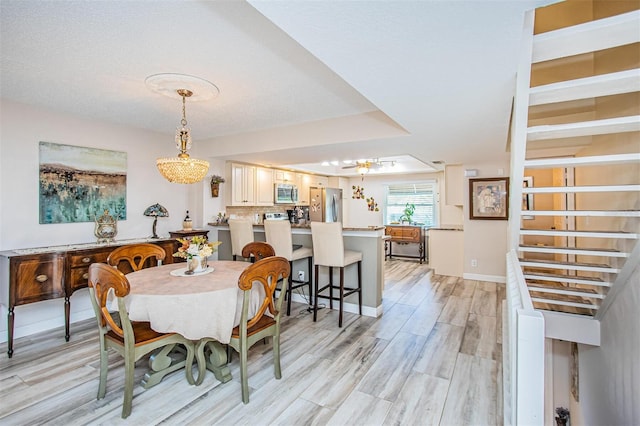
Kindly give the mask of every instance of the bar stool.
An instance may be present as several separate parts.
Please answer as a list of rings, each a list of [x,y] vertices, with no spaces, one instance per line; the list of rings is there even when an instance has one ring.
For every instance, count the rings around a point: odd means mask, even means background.
[[[236,260],[238,256],[242,257],[242,251],[246,244],[254,241],[253,225],[251,221],[247,219],[229,219],[228,222],[231,240],[231,245],[233,260]]]
[[[329,296],[330,308],[333,309],[333,300],[339,300],[339,327],[342,327],[344,297],[357,292],[358,296],[359,314],[362,315],[362,275],[361,271],[362,253],[357,251],[345,250],[341,222],[326,223],[322,222],[311,222],[311,228],[313,247],[313,258],[315,266],[314,323],[317,317],[318,296],[324,290],[329,289]],[[357,274],[358,278],[357,287],[344,287],[344,268],[357,262]],[[329,283],[319,288],[319,266],[329,267]],[[340,268],[340,286],[333,285],[333,267]],[[339,296],[334,298],[333,293],[334,288],[339,290]]]
[[[309,276],[308,281],[293,280],[293,273],[289,273],[287,289],[287,316],[290,316],[292,294],[294,289],[300,288],[308,285],[309,297],[309,305],[312,305],[312,264],[313,250],[309,247],[300,247],[294,250],[293,247],[291,225],[289,221],[285,220],[265,220],[264,225],[266,242],[273,247],[277,256],[283,257],[288,260],[292,271],[293,271],[293,263],[297,260],[308,258],[308,264]]]

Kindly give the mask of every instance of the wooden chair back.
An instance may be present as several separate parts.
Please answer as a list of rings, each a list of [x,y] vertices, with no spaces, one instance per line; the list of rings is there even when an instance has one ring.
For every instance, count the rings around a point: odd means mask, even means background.
[[[273,247],[267,243],[258,241],[254,241],[247,244],[243,247],[241,257],[248,258],[252,256],[256,261],[263,259],[267,257],[275,256],[275,251]]]
[[[133,271],[137,271],[146,267],[156,266],[164,260],[166,253],[164,249],[158,245],[147,243],[127,245],[115,249],[110,253],[107,259],[108,264],[120,270],[124,273],[128,273]],[[155,259],[155,262],[148,260]]]
[[[246,329],[251,329],[268,311],[275,320],[279,319],[283,291],[276,305],[274,305],[274,295],[277,288],[277,284],[280,279],[287,279],[290,273],[290,265],[288,260],[282,257],[270,256],[257,261],[243,271],[239,278],[238,285],[241,290],[245,292],[244,297],[240,327],[241,331],[246,323]],[[264,297],[259,307],[254,316],[249,320],[248,313],[250,299],[249,294],[252,288],[255,283],[259,283],[262,287],[264,291]]]
[[[125,320],[128,324],[128,317],[125,310],[124,319],[121,311],[120,316],[120,325],[116,322],[112,316],[108,306],[110,289],[113,289],[114,295],[119,298],[122,298],[129,294],[130,289],[130,285],[127,279],[123,273],[111,266],[101,263],[92,263],[89,268],[88,284],[92,294],[92,302],[96,315],[102,330],[108,325],[113,332],[122,338],[125,338],[125,332],[121,326]]]

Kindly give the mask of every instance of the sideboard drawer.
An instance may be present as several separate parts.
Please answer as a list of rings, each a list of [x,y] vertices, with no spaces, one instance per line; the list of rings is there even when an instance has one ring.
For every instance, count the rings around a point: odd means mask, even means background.
[[[89,265],[93,263],[106,263],[107,258],[112,250],[110,247],[106,250],[104,249],[88,251],[79,252],[75,252],[69,256],[69,263],[71,268],[78,267],[84,267],[88,268]]]
[[[43,300],[58,298],[64,296],[63,285],[64,263],[64,254],[50,254],[46,255],[39,255],[32,257],[26,257],[11,259],[11,290],[10,295],[11,301],[10,305],[15,306]]]

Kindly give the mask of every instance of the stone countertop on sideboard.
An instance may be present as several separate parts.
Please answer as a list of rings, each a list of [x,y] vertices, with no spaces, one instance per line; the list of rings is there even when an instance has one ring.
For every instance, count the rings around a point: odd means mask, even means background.
[[[115,240],[111,242],[98,243],[96,242],[60,245],[18,249],[0,251],[0,256],[11,257],[33,254],[48,253],[63,252],[67,251],[84,250],[102,247],[119,246],[126,244],[145,243],[155,242],[173,239],[168,236],[153,239],[155,238],[141,238],[135,239]]]

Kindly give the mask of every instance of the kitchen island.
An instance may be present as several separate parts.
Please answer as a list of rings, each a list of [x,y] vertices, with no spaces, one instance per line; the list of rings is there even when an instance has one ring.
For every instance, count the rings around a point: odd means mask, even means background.
[[[384,226],[377,227],[355,228],[343,227],[344,243],[345,249],[362,252],[362,311],[363,315],[375,317],[382,315],[382,295],[384,284]],[[228,224],[221,224],[209,223],[208,225],[217,230],[218,240],[222,242],[217,251],[219,260],[232,260],[231,249],[231,240]],[[292,238],[294,244],[301,244],[308,247],[312,247],[311,229],[308,225],[292,225]],[[294,279],[298,279],[298,272],[302,271],[306,280],[309,276],[306,260],[294,263],[292,272]],[[357,295],[352,295],[345,298],[344,310],[347,312],[358,313]],[[345,272],[345,282],[347,286],[357,282],[357,272],[355,267],[346,267]],[[254,241],[265,241],[264,225],[253,225]],[[309,295],[304,292],[300,294],[294,294],[292,301],[307,303]],[[328,281],[328,268],[320,268],[320,287]],[[328,307],[328,299],[320,298],[318,303]],[[339,282],[338,270],[334,269],[334,282]],[[334,303],[336,309],[338,304]]]

